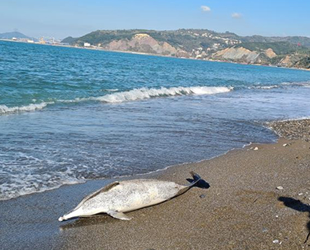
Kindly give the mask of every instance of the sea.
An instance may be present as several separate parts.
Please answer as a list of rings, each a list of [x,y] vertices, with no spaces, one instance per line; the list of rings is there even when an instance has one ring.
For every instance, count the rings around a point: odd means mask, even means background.
[[[310,117],[310,72],[301,70],[164,57],[73,48],[0,41],[0,200],[6,200],[29,194],[57,188],[63,185],[80,183],[93,179],[135,175],[155,171],[179,164],[199,161],[221,155],[234,148],[240,148],[251,143],[271,143],[277,140],[277,135],[266,126],[266,122],[289,119],[298,119]]]

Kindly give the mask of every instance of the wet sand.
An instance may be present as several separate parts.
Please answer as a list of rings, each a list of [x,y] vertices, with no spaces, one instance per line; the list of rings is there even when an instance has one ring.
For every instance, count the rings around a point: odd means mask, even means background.
[[[300,135],[295,141],[282,138],[275,144],[251,145],[243,149],[231,151],[225,155],[206,161],[178,166],[137,178],[155,178],[169,180],[185,184],[191,170],[200,174],[210,185],[209,189],[193,188],[183,195],[161,204],[129,213],[134,218],[130,221],[120,221],[105,215],[99,215],[89,218],[84,218],[61,223],[57,221],[58,217],[73,208],[84,196],[113,180],[97,180],[78,185],[67,186],[54,190],[0,202],[0,241],[2,249],[163,249],[310,249],[310,240],[304,244],[310,229],[310,143]],[[302,125],[290,124],[281,128],[275,128],[279,134],[289,137],[284,131],[294,127],[295,134],[306,134],[310,132],[307,120]]]

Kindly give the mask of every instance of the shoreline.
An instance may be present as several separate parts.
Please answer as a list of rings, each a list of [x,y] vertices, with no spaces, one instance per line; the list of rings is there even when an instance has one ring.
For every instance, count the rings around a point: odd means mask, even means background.
[[[0,212],[2,220],[0,239],[3,249],[41,249],[45,247],[51,249],[140,249],[246,249],[269,249],[273,248],[290,249],[309,247],[304,242],[310,229],[309,223],[310,176],[309,172],[310,152],[310,143],[302,137],[294,140],[279,138],[275,144],[252,144],[240,149],[235,149],[214,158],[194,163],[186,163],[151,173],[137,176],[134,178],[154,178],[174,181],[181,184],[185,183],[190,171],[194,170],[210,183],[210,189],[193,188],[179,197],[155,206],[131,212],[132,220],[127,222],[116,220],[106,215],[99,215],[89,218],[83,218],[62,223],[57,222],[59,216],[73,208],[84,196],[114,180],[92,180],[82,184],[63,186],[57,189],[4,201],[0,201]],[[286,126],[277,126],[284,131],[291,131],[294,127],[297,134],[306,128],[306,134],[310,132],[309,119],[298,123],[286,121]],[[120,178],[129,180],[134,177]]]
[[[105,181],[109,182],[110,180],[114,180],[131,179],[135,177],[141,178],[151,176],[155,176],[159,173],[166,171],[170,168],[176,168],[191,164],[200,163],[205,161],[209,161],[225,155],[232,151],[239,150],[249,147],[255,144],[256,145],[272,144],[276,143],[281,137],[285,137],[276,131],[276,128],[272,128],[273,124],[280,124],[288,122],[295,122],[309,120],[310,124],[310,118],[301,118],[297,119],[292,119],[266,122],[262,126],[274,132],[278,136],[277,140],[270,141],[269,143],[262,143],[252,142],[245,144],[239,148],[234,148],[230,149],[223,153],[212,157],[192,162],[185,162],[174,165],[166,166],[166,167],[143,173],[137,173],[133,175],[127,175],[117,176],[117,175],[110,178],[101,178],[91,179],[77,180],[73,183],[65,183],[51,188],[38,191],[34,191],[30,193],[20,195],[15,197],[0,199],[0,202],[4,201],[8,201],[41,193],[49,192],[66,186],[79,185],[84,184],[88,182],[95,181]],[[294,139],[302,139],[300,138],[296,138],[296,135]],[[293,138],[285,138],[287,139],[291,139]]]
[[[248,65],[259,66],[276,68],[289,69],[295,70],[310,71],[310,69],[305,68],[287,67],[280,66],[274,65],[254,64],[252,63],[240,63],[232,61],[227,61],[208,59],[203,59],[180,57],[170,56],[166,55],[154,54],[139,52],[130,51],[112,50],[107,50],[100,48],[91,48],[74,46],[70,45],[52,44],[43,44],[35,42],[34,43],[30,43],[21,41],[17,41],[6,39],[0,39],[0,41],[10,42],[19,43],[30,44],[48,46],[60,47],[71,48],[80,49],[91,50],[108,52],[132,54],[150,56],[161,57],[172,58],[190,60],[204,61],[211,62],[226,63],[242,65]]]
[[[92,179],[78,180],[77,182],[73,183],[69,183],[61,184],[58,186],[53,187],[49,189],[37,191],[25,194],[15,197],[4,199],[0,199],[0,203],[29,196],[30,196],[47,192],[53,191],[59,189],[63,187],[79,185],[87,184],[85,183],[95,181],[100,181],[109,183],[115,180],[124,180],[136,178],[138,179],[143,178],[149,178],[153,176],[156,178],[164,172],[170,169],[171,168],[182,168],[183,165],[198,164],[202,162],[209,161],[226,155],[232,151],[239,150],[241,150],[247,147],[249,147],[255,144],[256,145],[261,145],[268,144],[266,145],[277,143],[277,141],[273,141],[269,143],[253,143],[251,142],[242,146],[241,148],[233,148],[221,154],[214,156],[210,158],[204,159],[198,161],[190,162],[186,162],[178,164],[167,166],[163,168],[144,173],[139,173],[132,175],[128,175],[116,176],[109,178],[100,178]]]

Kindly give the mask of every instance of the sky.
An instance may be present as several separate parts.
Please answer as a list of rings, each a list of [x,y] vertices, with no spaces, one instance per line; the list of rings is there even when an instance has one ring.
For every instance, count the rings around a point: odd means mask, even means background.
[[[196,28],[213,30],[219,32],[229,31],[241,35],[288,36],[297,35],[310,37],[310,0],[191,0],[85,0],[0,0],[0,33],[18,31],[33,37],[54,37],[60,39],[70,36],[78,37],[95,30],[134,29],[173,30],[183,28]]]

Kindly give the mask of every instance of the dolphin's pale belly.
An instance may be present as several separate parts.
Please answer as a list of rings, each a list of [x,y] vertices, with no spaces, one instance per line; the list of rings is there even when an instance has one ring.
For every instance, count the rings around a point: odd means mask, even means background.
[[[95,197],[85,202],[82,209],[84,213],[95,213],[105,212],[109,211],[114,210],[121,212],[125,212],[135,210],[140,208],[157,204],[167,200],[177,195],[180,190],[184,188],[184,186],[179,185],[173,182],[148,180],[137,180],[133,181],[123,181],[118,185],[114,187],[107,192],[103,192],[99,194]]]

